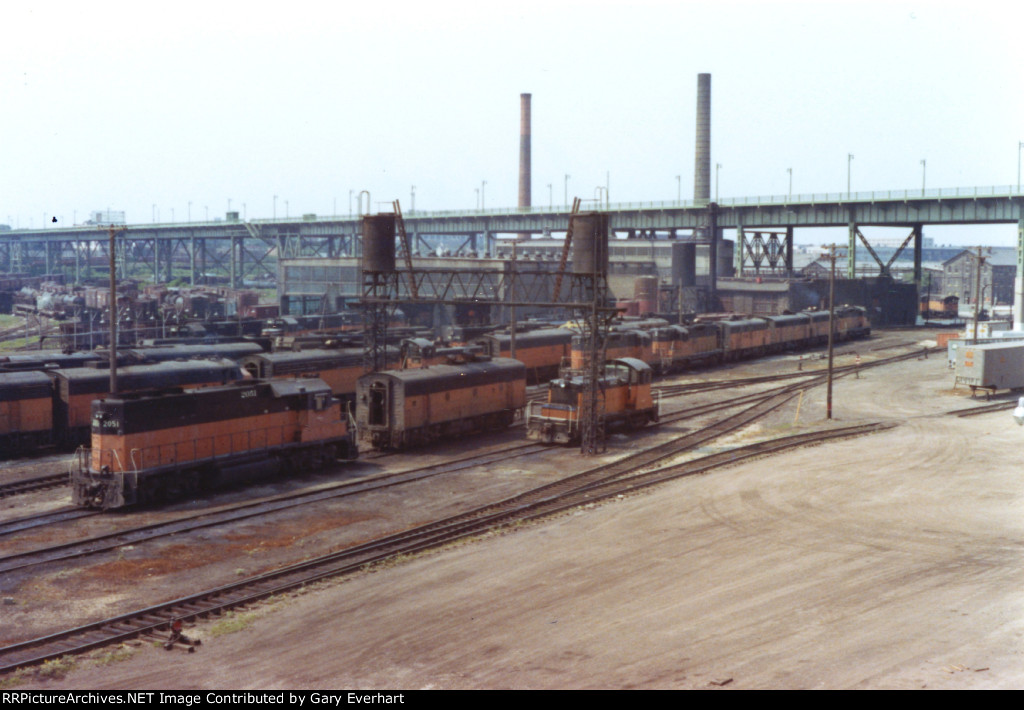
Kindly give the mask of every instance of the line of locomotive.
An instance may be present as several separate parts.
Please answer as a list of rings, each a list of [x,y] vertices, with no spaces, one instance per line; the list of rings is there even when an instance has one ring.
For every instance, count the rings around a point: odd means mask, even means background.
[[[775,316],[739,317],[703,320],[687,326],[669,325],[663,319],[646,319],[612,326],[606,344],[605,353],[607,360],[628,357],[642,361],[661,374],[702,364],[716,364],[826,344],[829,331],[829,314],[823,310]],[[515,357],[526,364],[532,382],[548,381],[567,366],[578,369],[582,360],[582,345],[578,336],[571,330],[560,328],[531,331],[517,335]],[[849,306],[836,309],[835,339],[840,341],[870,336],[870,323],[863,307]],[[511,353],[511,336],[507,332],[479,337],[459,344],[480,346],[491,357],[509,357]]]
[[[597,383],[599,394],[597,425],[606,431],[616,428],[636,429],[658,419],[658,406],[651,393],[652,372],[664,373],[703,364],[727,362],[816,346],[828,342],[830,317],[827,312],[814,311],[776,316],[714,319],[685,326],[673,326],[649,320],[612,328],[603,349],[607,364]],[[550,382],[547,402],[531,404],[527,417],[528,438],[550,443],[574,443],[580,439],[587,384],[582,374],[585,359],[582,339],[574,334],[568,341],[556,331],[537,331],[517,338],[515,355],[539,376],[549,375],[559,361],[563,376]],[[870,325],[864,308],[849,306],[836,309],[833,337],[840,341],[870,336]],[[490,354],[505,356],[510,352],[510,336],[485,336],[481,343]]]
[[[70,449],[89,443],[91,402],[108,396],[110,379],[107,354],[103,352],[71,353],[37,351],[0,358],[0,458],[24,454],[52,446],[61,449]],[[119,352],[118,382],[120,391],[168,391],[185,387],[201,387],[225,384],[242,378],[244,374],[237,362],[240,357],[262,350],[259,344],[238,342],[218,345],[180,345]]]
[[[515,361],[508,357],[509,335],[480,335],[443,349],[424,339],[407,339],[401,348],[388,349],[388,371],[364,375],[361,349],[264,352],[260,344],[244,343],[248,351],[231,353],[237,364],[188,362],[142,365],[118,369],[126,389],[111,398],[101,386],[74,399],[59,395],[79,378],[71,372],[89,373],[97,383],[109,376],[102,368],[76,367],[0,370],[0,435],[17,442],[26,429],[9,425],[36,405],[44,414],[49,400],[51,444],[56,437],[55,417],[70,417],[59,425],[64,445],[80,442],[83,432],[91,432],[93,456],[82,458],[72,476],[75,503],[106,508],[156,500],[216,484],[315,466],[335,458],[355,458],[355,435],[377,448],[400,448],[486,429],[506,427],[525,411],[527,380],[539,381],[565,367],[566,375],[550,383],[548,401],[528,412],[529,437],[558,444],[578,440],[584,381],[572,368],[580,366],[581,343],[570,329],[542,329],[518,335]],[[661,320],[635,321],[612,330],[606,346],[608,362],[600,380],[601,426],[635,428],[656,420],[659,413],[651,392],[652,373],[707,362],[718,362],[809,346],[828,339],[828,314],[807,313],[782,316],[725,320],[671,327]],[[869,335],[870,327],[861,308],[840,309],[834,335],[841,340]],[[81,414],[85,400],[92,404],[88,424],[83,426]],[[238,403],[251,399],[254,414]],[[204,449],[197,444],[204,437],[212,440]],[[187,346],[192,357],[203,346]],[[183,393],[183,387],[207,387]]]

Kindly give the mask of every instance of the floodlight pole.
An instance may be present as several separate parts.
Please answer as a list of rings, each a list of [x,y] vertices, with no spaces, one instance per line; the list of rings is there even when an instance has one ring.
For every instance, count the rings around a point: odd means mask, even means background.
[[[109,314],[109,344],[108,348],[109,354],[109,390],[111,395],[117,394],[117,318],[116,266],[115,243],[116,229],[112,223],[109,228],[109,298],[108,302]]]
[[[975,303],[974,314],[973,339],[977,341],[978,335],[978,321],[980,314],[980,303],[979,305],[981,275],[984,258],[982,255],[982,246],[977,246],[975,281],[975,295],[974,299]]]
[[[834,320],[835,276],[836,252],[836,245],[832,243],[829,247],[830,252],[829,311],[828,355],[827,396],[827,419],[832,421],[833,381],[834,347]]]

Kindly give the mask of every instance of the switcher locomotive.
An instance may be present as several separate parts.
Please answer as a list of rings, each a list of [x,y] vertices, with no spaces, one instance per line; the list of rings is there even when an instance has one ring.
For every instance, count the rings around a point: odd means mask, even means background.
[[[606,363],[603,376],[598,379],[598,425],[607,432],[618,428],[635,430],[659,419],[658,405],[653,396],[651,387],[653,372],[649,365],[635,358],[619,358]],[[571,374],[550,382],[547,402],[532,402],[527,415],[527,438],[545,443],[569,444],[579,442],[581,435],[581,413],[586,411],[586,383],[583,375]]]

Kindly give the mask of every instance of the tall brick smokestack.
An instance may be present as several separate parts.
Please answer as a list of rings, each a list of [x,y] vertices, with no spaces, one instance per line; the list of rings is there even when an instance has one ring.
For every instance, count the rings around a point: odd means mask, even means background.
[[[710,126],[711,122],[711,73],[700,73],[698,77],[697,100],[694,200],[698,202],[710,200],[711,150]]]
[[[531,93],[521,93],[521,100],[520,156],[519,161],[519,190],[518,207],[531,207],[531,201]],[[518,239],[523,240],[529,239],[530,235],[526,233],[520,233]]]
[[[520,158],[519,163],[519,197],[518,206],[523,207],[531,207],[531,93],[522,93],[521,98]]]

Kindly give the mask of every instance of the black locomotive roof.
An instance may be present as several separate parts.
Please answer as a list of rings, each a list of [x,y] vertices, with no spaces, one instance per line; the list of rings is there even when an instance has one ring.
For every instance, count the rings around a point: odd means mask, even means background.
[[[198,360],[182,362],[171,361],[148,365],[137,365],[119,368],[117,373],[119,386],[128,389],[158,389],[242,378],[242,373],[237,363],[227,359],[214,360]],[[70,394],[108,392],[110,374],[108,369],[77,368],[76,369],[49,371],[49,376],[66,384]]]
[[[50,397],[50,378],[46,373],[37,371],[17,371],[0,373],[0,401],[10,401]]]
[[[185,360],[193,358],[200,358],[223,357],[238,358],[251,354],[262,352],[263,348],[258,343],[252,342],[236,342],[232,343],[204,344],[181,344],[139,348],[130,350],[142,361],[159,362],[171,360]]]
[[[608,362],[609,365],[617,363],[621,363],[626,365],[630,368],[637,371],[651,371],[652,369],[649,365],[640,359],[629,357],[624,357],[612,360]]]
[[[93,427],[101,419],[112,419],[118,422],[117,432],[122,435],[189,425],[195,425],[253,417],[261,417],[268,414],[306,409],[310,400],[309,395],[321,394],[330,396],[330,388],[319,378],[302,378],[290,380],[252,380],[190,391],[167,394],[142,393],[120,395],[92,401]]]
[[[314,349],[298,351],[281,351],[273,353],[260,353],[247,356],[243,359],[244,363],[260,361],[270,363],[276,368],[286,368],[292,365],[334,367],[362,364],[363,350],[358,348],[334,349]]]
[[[762,318],[747,318],[743,319],[724,321],[721,322],[722,327],[728,330],[738,332],[744,332],[754,330],[768,329],[769,325],[768,321]]]
[[[521,380],[525,382],[526,367],[522,362],[508,358],[494,358],[488,361],[474,362],[455,365],[437,365],[419,369],[395,370],[384,371],[363,376],[359,380],[359,388],[364,387],[375,381],[389,380],[400,384],[407,396],[471,387],[502,382]]]
[[[331,389],[324,381],[318,378],[300,378],[296,379],[280,379],[272,380],[269,384],[270,389],[274,396],[278,398],[301,394],[331,394]],[[244,384],[236,385],[237,386],[244,386]]]
[[[573,335],[573,331],[561,328],[550,328],[517,333],[516,338],[517,348],[524,347],[533,347],[566,343],[570,341]],[[511,333],[498,333],[481,337],[499,342],[503,350],[510,346],[511,338]]]
[[[0,370],[33,369],[39,369],[48,365],[55,365],[61,367],[79,367],[86,363],[99,360],[100,356],[93,352],[76,352],[68,354],[58,350],[45,350],[26,353],[12,354],[8,356],[0,357]]]
[[[810,321],[809,316],[805,313],[801,313],[797,314],[789,314],[765,316],[765,318],[773,322],[778,326],[806,325]]]

